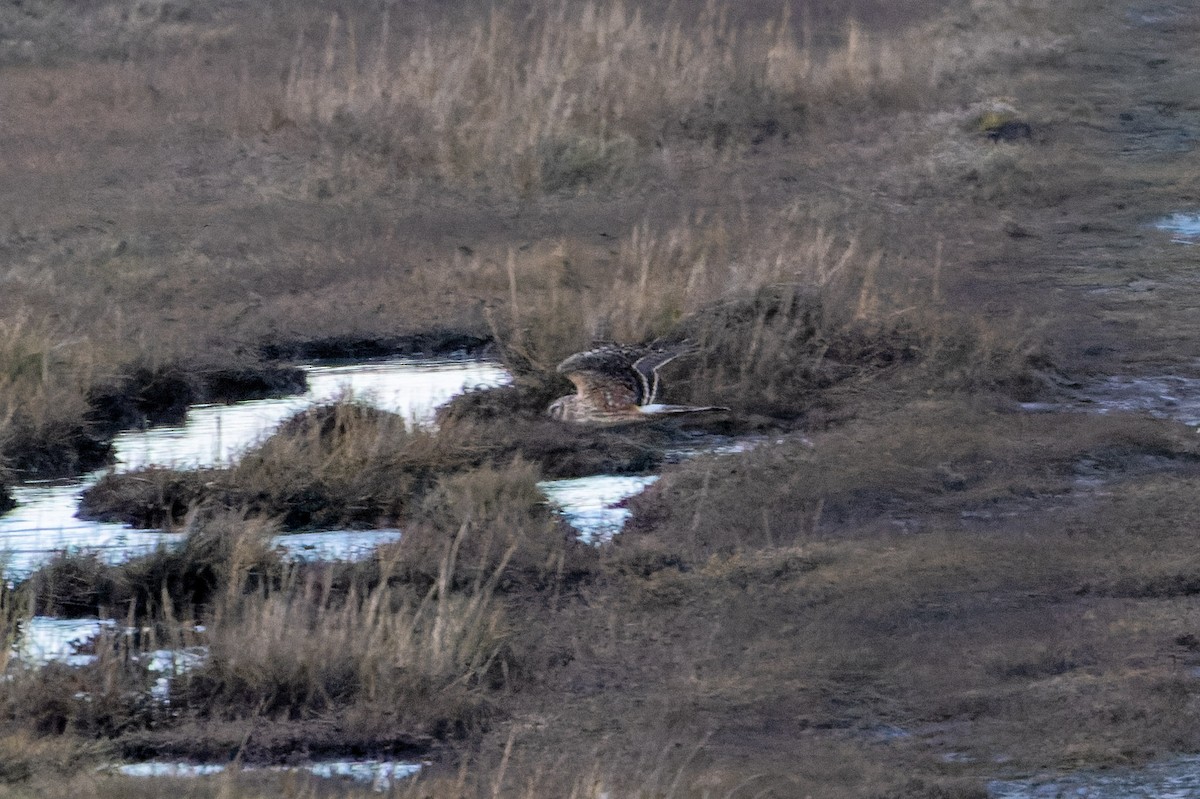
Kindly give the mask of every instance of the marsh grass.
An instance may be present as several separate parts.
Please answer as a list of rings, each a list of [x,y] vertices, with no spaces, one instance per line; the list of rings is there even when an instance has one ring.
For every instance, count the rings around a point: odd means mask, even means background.
[[[300,38],[292,57],[283,94],[286,117],[318,126],[339,151],[352,144],[359,153],[387,162],[397,175],[488,186],[524,194],[612,182],[639,165],[655,147],[673,147],[690,140],[718,147],[740,147],[801,132],[813,113],[861,113],[864,106],[915,104],[939,76],[929,54],[904,42],[873,36],[851,22],[837,46],[814,48],[809,30],[797,31],[786,16],[762,25],[736,25],[723,5],[712,1],[687,19],[648,13],[621,0],[575,3],[561,1],[542,14],[525,15],[502,4],[474,24],[430,25],[407,37],[395,33],[387,10],[378,17],[331,14],[321,38]]]
[[[1079,489],[1080,480],[1166,468],[1193,469],[1200,452],[1185,426],[1136,416],[1113,415],[1033,416],[1000,412],[983,404],[958,401],[927,402],[847,424],[818,435],[753,449],[736,457],[701,457],[668,471],[660,482],[632,501],[634,515],[618,543],[657,548],[688,561],[725,553],[837,536],[847,524],[868,529],[877,521],[965,513],[998,520],[1033,499],[1065,495]]]
[[[544,401],[529,402],[528,390],[468,392],[442,414],[440,431],[409,427],[403,418],[347,397],[298,413],[232,467],[188,470],[153,467],[133,472],[107,474],[83,494],[78,514],[89,519],[122,522],[145,528],[177,528],[227,512],[272,519],[285,529],[324,528],[370,528],[406,523],[423,516],[422,503],[445,480],[462,474],[467,482],[509,472],[546,477],[575,477],[603,472],[642,473],[663,461],[662,448],[673,440],[669,429],[614,430],[566,429],[543,416]],[[525,497],[540,496],[526,485]]]
[[[248,590],[279,583],[284,569],[278,554],[271,549],[268,541],[278,530],[274,524],[233,512],[215,514],[196,524],[180,546],[163,548],[151,554],[120,564],[107,564],[90,554],[69,554],[58,557],[23,581],[19,590],[30,599],[38,615],[94,616],[144,621],[193,618],[223,592]]]
[[[153,468],[130,474],[108,474],[86,494],[80,510],[90,518],[119,519],[141,526],[180,525],[195,511],[210,513],[222,509],[275,518],[286,527],[377,526],[397,521],[432,484],[438,472],[467,468],[475,456],[468,450],[452,448],[426,430],[410,430],[402,417],[349,399],[301,411],[231,468],[188,471]]]
[[[0,452],[6,455],[6,466],[21,473],[48,474],[68,473],[101,465],[110,452],[107,443],[93,434],[86,420],[88,409],[86,390],[96,372],[98,355],[87,339],[65,336],[48,322],[35,320],[30,314],[20,314],[0,321]]]
[[[548,589],[586,573],[595,560],[553,520],[536,487],[536,471],[520,463],[503,470],[489,469],[441,480],[405,541],[366,564],[345,567],[286,565],[265,547],[270,526],[232,515],[201,521],[182,546],[111,567],[81,556],[64,557],[40,570],[11,594],[12,616],[26,602],[39,611],[117,618],[123,626],[96,639],[97,661],[82,667],[21,668],[2,696],[10,724],[23,718],[38,732],[109,738],[191,718],[308,720],[318,715],[351,713],[381,735],[416,734],[457,737],[476,731],[492,715],[492,694],[512,689],[521,654],[512,647],[506,596],[520,586]],[[206,645],[204,663],[174,678],[170,708],[158,706],[145,694],[151,680],[141,655],[159,648],[179,648]]]
[[[942,293],[941,284],[954,278],[939,249],[928,259],[901,259],[856,229],[827,229],[799,202],[767,219],[693,218],[661,230],[643,222],[630,231],[606,259],[594,265],[566,239],[554,248],[479,260],[478,280],[491,281],[497,295],[507,283],[508,302],[494,304],[488,315],[502,357],[525,392],[542,400],[571,388],[552,371],[559,361],[600,341],[690,343],[695,351],[666,369],[667,397],[696,404],[718,404],[745,413],[791,421],[818,407],[839,402],[829,388],[864,389],[874,384],[942,391],[1002,390],[1026,400],[1046,392],[1045,377],[1053,369],[1037,327],[1013,318],[986,318],[956,310]],[[536,304],[520,299],[529,295],[548,298]]]
[[[381,554],[377,569],[367,569],[347,582],[335,581],[335,569],[295,569],[279,584],[256,591],[231,591],[222,596],[206,620],[209,659],[180,683],[180,702],[202,714],[302,718],[347,705],[391,719],[392,724],[442,737],[475,731],[489,715],[487,692],[507,688],[513,652],[503,602],[497,591],[532,578],[545,585],[562,576],[569,544],[541,504],[531,468],[518,464],[503,472],[487,470],[444,479],[428,501],[425,518],[393,551]]]

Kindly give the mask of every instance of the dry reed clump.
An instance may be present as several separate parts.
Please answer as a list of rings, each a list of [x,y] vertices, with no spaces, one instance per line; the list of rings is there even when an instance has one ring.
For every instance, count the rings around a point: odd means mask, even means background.
[[[332,146],[380,161],[399,176],[478,184],[524,193],[555,190],[616,179],[645,160],[654,148],[673,148],[694,140],[720,147],[742,147],[799,133],[811,118],[917,105],[939,78],[935,54],[895,37],[884,42],[851,23],[837,46],[814,48],[808,28],[797,32],[786,17],[760,26],[732,24],[726,6],[710,1],[696,15],[649,15],[619,0],[578,4],[562,1],[543,14],[523,14],[519,9],[499,4],[482,22],[416,26],[415,34],[396,31],[388,11],[375,18],[332,14],[320,40],[300,38],[294,51],[283,93],[283,116],[300,124],[315,124]]]
[[[38,735],[28,730],[17,729],[10,732],[0,733],[0,785],[25,785],[48,778],[61,779],[93,765],[102,753],[101,748],[94,745],[88,745],[74,739]]]
[[[0,689],[0,724],[10,729],[20,729],[39,736],[62,736],[86,739],[110,738],[132,729],[140,729],[152,724],[162,712],[148,693],[156,677],[137,656],[142,651],[131,636],[120,633],[101,633],[96,640],[95,660],[85,665],[71,666],[61,663],[9,666],[9,678]]]
[[[798,202],[764,219],[713,218],[697,213],[671,226],[659,227],[643,222],[632,228],[612,254],[597,261],[597,253],[569,241],[523,253],[511,251],[492,260],[477,259],[474,280],[494,294],[507,295],[508,302],[488,313],[502,357],[521,381],[528,374],[549,374],[560,360],[598,340],[638,342],[697,334],[692,318],[761,291],[794,291],[809,298],[804,304],[821,308],[819,320],[837,324],[873,318],[893,310],[891,271],[880,269],[885,255],[868,247],[854,231],[842,235],[828,231]],[[906,274],[897,276],[908,285],[925,276]],[[744,321],[752,326],[758,320],[752,316]],[[523,298],[542,297],[536,303]]]
[[[545,587],[580,578],[594,566],[594,550],[580,542],[555,518],[537,484],[539,474],[534,466],[517,460],[503,468],[487,467],[443,478],[425,499],[419,514],[410,524],[396,550],[397,566],[407,579],[430,584],[446,571],[447,558],[456,565],[447,575],[450,589],[478,585],[490,575],[499,575],[495,588],[506,591],[522,586]]]
[[[85,338],[67,338],[46,322],[36,323],[27,315],[18,315],[0,322],[0,453],[7,466],[19,473],[35,475],[67,474],[99,466],[109,457],[110,447],[107,441],[93,432],[87,421],[88,407],[86,392],[96,368],[96,354]]]
[[[1065,418],[997,412],[984,406],[947,401],[926,403],[846,425],[827,433],[760,446],[740,455],[700,457],[666,473],[661,481],[631,502],[635,514],[617,543],[632,546],[635,560],[649,556],[638,549],[672,554],[686,562],[702,561],[713,554],[791,545],[835,533],[852,524],[869,528],[876,519],[967,513],[1003,515],[1007,508],[1036,498],[1071,493],[1080,478],[1109,478],[1166,468],[1189,469],[1200,453],[1183,426],[1143,417],[1072,415]]]
[[[507,625],[495,593],[507,559],[487,570],[489,564],[479,561],[480,577],[462,592],[452,589],[452,575],[458,567],[458,548],[448,541],[435,583],[423,592],[389,581],[353,584],[345,591],[333,591],[332,571],[294,571],[280,586],[253,594],[227,594],[207,619],[205,636],[210,648],[205,663],[179,680],[173,692],[173,705],[201,715],[222,718],[304,718],[354,707],[357,712],[385,716],[393,726],[438,736],[461,735],[478,727],[488,715],[486,695],[508,669]]]

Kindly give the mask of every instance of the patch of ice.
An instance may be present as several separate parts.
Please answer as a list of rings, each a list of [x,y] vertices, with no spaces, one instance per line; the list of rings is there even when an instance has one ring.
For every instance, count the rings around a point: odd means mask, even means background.
[[[200,764],[148,762],[144,763],[126,764],[117,766],[115,770],[122,775],[136,777],[196,777],[207,776],[223,772],[227,766],[223,764]]]
[[[78,652],[106,629],[115,628],[115,620],[94,618],[74,619],[62,619],[51,617],[35,616],[20,623],[13,653],[24,662],[33,665],[40,665],[52,662],[58,662],[73,666],[86,665],[94,661],[97,656]]]
[[[196,646],[178,650],[154,650],[142,656],[142,661],[148,671],[162,674],[156,680],[150,691],[153,697],[164,704],[169,702],[171,679],[201,665],[208,658],[208,648],[204,646]]]

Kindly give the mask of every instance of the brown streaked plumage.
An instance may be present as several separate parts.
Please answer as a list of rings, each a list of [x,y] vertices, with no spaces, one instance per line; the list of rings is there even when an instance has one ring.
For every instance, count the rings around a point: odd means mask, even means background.
[[[655,404],[661,383],[657,370],[674,359],[689,352],[691,347],[684,345],[663,348],[606,345],[573,355],[558,365],[557,371],[567,377],[576,387],[576,394],[557,398],[546,411],[554,419],[574,423],[615,424],[649,420],[662,415],[727,410],[716,406],[703,407]]]

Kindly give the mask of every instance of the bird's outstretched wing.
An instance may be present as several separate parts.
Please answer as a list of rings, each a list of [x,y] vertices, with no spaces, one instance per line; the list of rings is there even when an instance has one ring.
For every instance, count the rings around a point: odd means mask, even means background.
[[[692,347],[682,344],[661,350],[654,350],[637,359],[632,366],[640,381],[642,390],[638,401],[638,405],[648,405],[656,403],[660,386],[658,370],[665,365],[679,357],[692,351]]]
[[[568,404],[581,419],[601,423],[615,423],[656,415],[717,410],[709,407],[675,406],[656,405],[660,385],[659,368],[694,349],[690,345],[682,344],[663,348],[607,344],[571,356],[558,365],[557,370],[572,382],[577,392]]]

